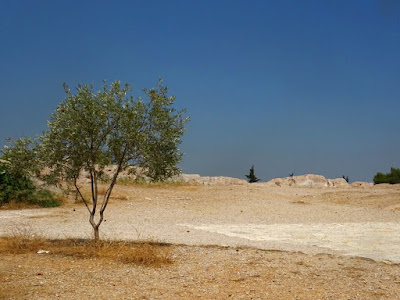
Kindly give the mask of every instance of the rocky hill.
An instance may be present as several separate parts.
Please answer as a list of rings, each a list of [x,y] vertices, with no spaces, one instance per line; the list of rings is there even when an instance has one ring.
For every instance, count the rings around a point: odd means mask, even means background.
[[[276,178],[264,183],[255,183],[261,185],[285,186],[302,187],[370,187],[374,184],[366,182],[356,182],[349,184],[344,178],[328,179],[321,175],[309,174],[288,177],[282,178]],[[250,184],[245,180],[231,177],[221,176],[201,176],[198,174],[181,174],[171,178],[170,181],[181,182],[190,184],[211,185],[245,185]],[[119,179],[135,180],[139,177],[145,180],[147,179],[143,174],[143,169],[137,168],[135,174],[137,175],[131,174],[128,169],[120,173]],[[80,178],[80,183],[90,183],[90,175],[83,171]],[[109,166],[105,168],[105,175],[110,178],[115,171],[116,167],[114,166]]]
[[[278,186],[294,186],[299,187],[303,186],[310,187],[345,187],[350,185],[345,179],[341,178],[331,179],[326,179],[323,175],[305,174],[307,175],[293,176],[289,177],[272,179],[271,181],[267,182],[267,184],[274,184]]]
[[[221,176],[213,176],[215,177],[207,176],[201,176],[197,174],[181,174],[177,176],[175,176],[170,180],[175,181],[189,183],[199,184],[206,185],[245,185],[249,183],[246,180],[229,177]]]

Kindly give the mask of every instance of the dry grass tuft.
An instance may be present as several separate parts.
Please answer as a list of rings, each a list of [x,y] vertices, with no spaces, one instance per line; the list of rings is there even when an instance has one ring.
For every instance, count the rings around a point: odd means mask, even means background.
[[[155,243],[143,242],[144,243],[139,243],[134,246],[124,245],[120,247],[118,255],[118,259],[124,263],[133,264],[137,264],[149,266],[159,266],[172,263],[172,254],[170,250],[167,246]]]
[[[26,209],[39,208],[39,205],[35,204],[30,204],[25,202],[21,202],[11,201],[10,202],[5,204],[0,207],[1,210],[19,210]]]
[[[99,186],[101,187],[98,187],[98,195],[103,195],[103,196],[107,193],[108,187],[103,186]]]
[[[10,233],[6,236],[0,238],[0,253],[22,254],[28,252],[37,251],[41,249],[46,245],[46,241],[41,235],[35,234],[31,227],[27,226],[22,226],[13,228]]]
[[[110,198],[111,202],[113,200],[127,200],[130,198],[131,192],[114,188],[114,189],[111,194]],[[92,196],[90,187],[82,187],[81,192],[84,198],[90,203],[92,202]],[[98,200],[99,202],[103,201],[103,197],[105,196],[108,189],[108,186],[104,185],[99,185],[98,190]],[[75,203],[78,204],[83,204],[83,202],[80,196],[74,191],[76,195],[75,199]]]
[[[127,186],[128,185],[134,185],[136,181],[135,179],[128,177],[118,177],[117,180],[117,185],[123,185]]]
[[[49,255],[71,256],[80,259],[100,259],[116,261],[126,264],[132,264],[156,267],[173,263],[171,250],[168,245],[149,241],[143,242],[131,242],[112,240],[107,240],[95,242],[94,240],[79,239],[47,240],[38,235],[34,235],[29,231],[20,231],[20,232],[0,238],[0,253],[14,254],[35,253],[41,250],[49,251]]]
[[[71,256],[83,259],[95,258],[108,259],[124,263],[151,266],[159,266],[172,263],[172,254],[168,245],[149,241],[141,242],[132,242],[112,240],[103,240],[96,242],[93,240],[84,240],[68,239],[66,240],[55,240],[51,241],[55,247],[53,247],[53,253],[65,256]]]
[[[176,188],[187,187],[200,186],[200,184],[198,183],[189,183],[181,181],[165,181],[164,182],[160,182],[140,183],[136,183],[136,185],[138,185],[142,187],[151,188],[169,188],[173,189]]]
[[[117,180],[117,185],[128,186],[140,187],[147,188],[174,188],[185,187],[200,186],[200,184],[198,183],[189,183],[182,181],[178,181],[170,180],[164,181],[150,182],[143,180],[134,180],[125,178],[121,178]]]
[[[21,236],[15,237],[11,236],[8,236],[0,238],[0,253],[17,254],[22,254],[30,252],[36,252],[46,246],[46,241],[40,237],[32,238],[25,237]]]
[[[298,201],[293,201],[292,204],[301,204],[305,205],[310,204],[310,203],[303,200],[296,200]]]

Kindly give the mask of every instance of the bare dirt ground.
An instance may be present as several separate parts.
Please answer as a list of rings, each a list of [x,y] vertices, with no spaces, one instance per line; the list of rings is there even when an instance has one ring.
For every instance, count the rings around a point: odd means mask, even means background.
[[[5,254],[0,261],[1,299],[400,299],[400,247],[398,227],[400,223],[400,186],[360,188],[315,188],[277,187],[261,184],[247,185],[207,186],[167,186],[161,187],[117,186],[100,230],[103,238],[124,239],[149,239],[170,243],[174,264],[157,267],[146,267],[96,259],[78,259],[56,255],[30,253],[17,255]],[[87,212],[82,204],[69,203],[64,207],[52,209],[0,210],[0,236],[9,233],[11,229],[20,226],[28,226],[38,233],[50,238],[76,237],[86,238],[91,236]]]

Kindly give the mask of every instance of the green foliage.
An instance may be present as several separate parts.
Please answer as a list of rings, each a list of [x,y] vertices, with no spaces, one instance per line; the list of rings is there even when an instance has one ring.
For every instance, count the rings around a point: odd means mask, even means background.
[[[168,97],[168,88],[161,85],[161,80],[157,87],[149,90],[143,90],[150,100],[147,109],[147,118],[150,125],[146,131],[146,143],[143,145],[145,150],[141,166],[148,171],[144,174],[154,181],[163,181],[179,173],[177,166],[182,157],[182,153],[178,151],[177,147],[181,142],[181,137],[185,130],[185,124],[189,121],[183,117],[186,110],[178,112],[171,106],[175,100],[175,97]]]
[[[10,147],[5,147],[2,151],[6,160],[10,162],[9,173],[21,178],[22,182],[16,181],[13,185],[27,184],[29,176],[35,175],[50,184],[55,184],[65,181],[72,181],[78,193],[90,213],[90,223],[93,227],[96,239],[98,239],[98,229],[103,220],[103,213],[107,206],[112,191],[120,172],[131,166],[143,167],[148,178],[155,181],[164,180],[178,173],[177,165],[183,154],[177,149],[189,118],[184,118],[185,110],[176,111],[172,106],[176,97],[167,97],[168,88],[161,85],[160,79],[157,87],[149,90],[143,90],[149,101],[145,102],[141,98],[135,99],[126,95],[131,91],[131,86],[126,84],[122,87],[119,81],[111,83],[110,88],[104,83],[102,91],[94,92],[93,85],[79,85],[74,95],[64,83],[66,98],[57,108],[48,122],[48,128],[41,137],[34,140],[25,138],[14,141]],[[76,183],[82,171],[88,172],[91,180],[91,195],[90,200],[84,197]],[[35,193],[33,184],[31,189],[23,189],[24,193],[35,194],[35,200],[47,206],[55,205],[49,194],[42,192]],[[97,205],[99,194],[96,183],[110,181],[110,186],[102,197],[101,205]],[[106,164],[118,166],[110,178],[106,178],[104,171]],[[93,218],[98,210],[100,214],[98,221]],[[12,196],[33,199],[25,195]],[[7,196],[14,189],[6,190]]]
[[[132,165],[144,167],[148,171],[145,175],[156,181],[170,177],[178,173],[177,164],[182,156],[177,147],[181,142],[181,137],[185,130],[184,126],[189,119],[183,117],[184,111],[177,112],[171,106],[176,98],[167,96],[168,88],[161,85],[161,80],[156,88],[144,91],[150,101],[144,102],[140,97],[135,101],[133,97],[127,98],[127,93],[132,89],[127,83],[123,88],[117,80],[108,88],[105,84],[102,91],[95,93],[92,85],[79,85],[76,94],[72,94],[65,84],[64,88],[68,97],[60,104],[48,123],[49,128],[41,139],[40,152],[41,158],[52,171],[51,178],[75,180],[82,169],[90,173],[94,182],[100,178],[105,166],[111,164],[119,166],[111,180],[113,182],[121,171]]]
[[[46,190],[37,190],[31,179],[25,175],[21,173],[15,172],[10,163],[0,163],[0,206],[11,202],[24,203],[32,205],[38,205],[42,207],[51,207],[60,206],[61,204],[54,196],[50,191]]]
[[[40,189],[35,195],[34,199],[33,204],[39,205],[41,207],[57,207],[61,205],[61,203],[54,195],[54,194],[49,191],[45,189]]]
[[[13,140],[9,139],[7,140],[8,144],[1,150],[2,154],[2,158],[7,162],[7,172],[16,178],[29,177],[34,174],[37,174],[41,168],[38,163],[37,159],[37,139],[34,140],[27,137],[24,137],[19,139]]]
[[[254,165],[253,165],[250,170],[250,171],[249,175],[244,175],[248,178],[248,182],[250,183],[254,183],[259,181],[261,179],[258,179],[255,175],[254,169]]]
[[[20,174],[11,172],[11,167],[9,163],[0,163],[0,205],[8,203],[11,201],[21,202],[31,198],[35,191],[35,187],[30,179],[23,174],[19,173]]]
[[[375,184],[386,183],[392,184],[396,184],[400,183],[400,169],[392,168],[391,167],[391,172],[386,174],[379,172],[375,175],[373,180]]]
[[[103,214],[119,174],[130,166],[144,167],[146,176],[155,181],[164,180],[180,172],[176,167],[182,156],[178,148],[188,119],[183,117],[185,110],[177,111],[172,107],[175,97],[167,97],[168,88],[161,85],[160,79],[157,87],[149,90],[143,90],[149,101],[145,102],[141,98],[135,99],[126,95],[131,91],[131,86],[126,84],[122,87],[119,81],[112,82],[109,88],[105,83],[101,91],[93,92],[93,85],[79,85],[74,95],[64,83],[66,98],[57,108],[48,122],[48,128],[43,135],[35,140],[25,138],[15,141],[12,146],[2,150],[14,170],[21,170],[25,176],[35,175],[50,184],[56,184],[65,181],[72,181],[80,197],[84,203],[90,215],[90,223],[94,229],[95,239],[98,239],[98,229],[103,220]],[[76,183],[82,171],[89,173],[91,184],[91,197],[87,200]],[[109,180],[110,185],[105,194],[99,195],[97,182]],[[116,169],[109,179],[105,177],[104,170],[106,165],[117,165]],[[40,194],[41,202],[52,205],[48,195]],[[99,210],[100,216],[96,222],[94,217]],[[102,198],[101,205],[98,205],[98,197]]]

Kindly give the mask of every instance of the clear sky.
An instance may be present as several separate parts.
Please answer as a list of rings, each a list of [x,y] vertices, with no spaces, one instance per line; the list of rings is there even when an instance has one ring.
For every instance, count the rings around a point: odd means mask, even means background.
[[[206,176],[228,176],[243,178],[254,163],[256,176],[264,181],[274,178],[311,173],[333,178],[347,176],[353,181],[371,181],[376,171],[388,172],[391,166],[400,168],[400,2],[395,0],[313,1],[237,1],[175,0],[161,1],[144,0],[130,1],[34,1],[2,0],[0,4],[0,146],[4,145],[6,139],[41,134],[51,113],[64,98],[63,81],[73,88],[79,83],[93,83],[99,87],[103,80],[128,82],[134,86],[134,96],[143,96],[140,89],[153,87],[161,76],[180,108],[186,107],[191,118],[181,148],[185,155],[181,167],[185,173],[196,173]]]

